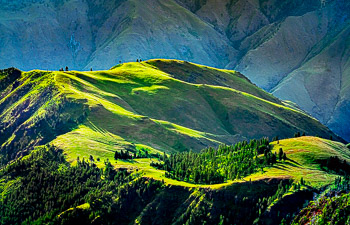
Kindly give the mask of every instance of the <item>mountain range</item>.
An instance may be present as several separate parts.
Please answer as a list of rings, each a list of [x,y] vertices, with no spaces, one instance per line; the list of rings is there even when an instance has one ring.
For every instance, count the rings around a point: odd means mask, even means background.
[[[67,66],[73,69],[84,70],[109,68],[121,62],[135,61],[139,59],[165,58],[185,60],[220,68],[234,69],[244,74],[254,83],[281,99],[295,102],[301,108],[349,141],[350,131],[346,125],[350,122],[350,100],[349,39],[350,25],[349,21],[350,3],[345,0],[286,0],[154,0],[69,0],[59,1],[37,0],[12,1],[1,0],[0,13],[0,67],[5,68],[13,66],[23,70],[39,69],[54,70]]]
[[[253,225],[350,224],[350,142],[350,131],[348,127],[350,120],[350,18],[350,1],[344,0],[95,0],[0,0],[0,225],[27,224],[240,224]]]

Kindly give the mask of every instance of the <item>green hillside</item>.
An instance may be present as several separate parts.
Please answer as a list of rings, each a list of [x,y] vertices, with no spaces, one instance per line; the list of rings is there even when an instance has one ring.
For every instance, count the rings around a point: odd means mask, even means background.
[[[319,190],[350,173],[350,149],[327,128],[300,110],[291,103],[283,102],[257,87],[241,74],[234,71],[216,69],[187,62],[171,60],[150,60],[152,61],[121,64],[109,70],[84,72],[72,71],[38,71],[22,72],[13,68],[0,72],[0,139],[1,143],[0,196],[0,224],[70,224],[75,223],[98,224],[277,224],[285,218],[291,222],[295,213]],[[296,133],[323,137],[304,136],[283,140]],[[281,139],[271,142],[267,140],[277,136]]]
[[[278,152],[281,147],[288,157],[287,163],[281,164],[282,165],[277,164],[272,167],[265,170],[263,174],[255,174],[245,179],[265,178],[282,176],[291,178],[297,180],[304,179],[313,187],[319,188],[335,180],[335,179],[339,173],[329,171],[322,167],[322,163],[331,157],[337,157],[341,160],[345,160],[346,162],[350,162],[350,150],[345,145],[341,143],[315,137],[306,136],[297,138],[286,139],[270,143],[273,145],[272,152]]]
[[[13,162],[9,164],[0,171],[0,224],[18,224],[23,222],[27,224],[46,224],[50,222],[57,224],[70,224],[74,223],[95,224],[147,224],[151,223],[160,224],[233,224],[279,224],[283,217],[290,221],[307,200],[311,200],[319,187],[323,187],[339,179],[340,175],[326,167],[322,167],[322,161],[336,156],[350,165],[350,150],[343,144],[323,139],[311,137],[300,137],[271,143],[273,153],[282,146],[287,156],[287,160],[279,161],[272,166],[264,168],[264,172],[257,172],[247,177],[221,184],[211,185],[200,185],[177,181],[164,177],[164,171],[155,169],[150,166],[151,159],[118,160],[111,163],[105,160],[101,163],[95,158],[79,160],[72,165],[65,160],[64,152],[54,147],[38,147],[27,156]],[[337,215],[343,215],[347,199],[345,195],[341,200],[341,211],[337,211]],[[313,205],[301,212],[302,216],[311,208],[320,206]],[[129,166],[139,170],[124,170],[119,168],[130,168]],[[304,217],[297,216],[294,221],[299,221]],[[96,164],[103,168],[98,168]]]
[[[237,141],[265,136],[270,137],[278,136],[282,138],[293,136],[295,132],[304,132],[309,135],[316,135],[327,138],[338,139],[330,130],[311,117],[300,111],[290,108],[271,95],[258,88],[242,75],[234,71],[220,70],[181,61],[169,60],[153,60],[145,62],[120,64],[110,70],[103,71],[81,72],[76,71],[58,72],[38,71],[22,72],[21,77],[10,71],[4,71],[2,77],[8,82],[8,86],[2,90],[0,103],[1,157],[3,163],[28,153],[32,147],[51,142],[65,150],[71,160],[88,155],[111,158],[116,150],[125,149],[133,152],[145,149],[153,155],[163,151],[167,153],[190,150],[197,151],[206,147],[233,143]]]
[[[350,131],[347,126],[350,122],[349,112],[350,108],[349,82],[350,78],[349,44],[350,30],[350,5],[348,0],[256,0],[252,1],[242,0],[151,0],[146,5],[144,0],[64,0],[2,0],[0,10],[0,69],[12,66],[25,70],[40,68],[47,70],[56,70],[64,66],[78,70],[102,70],[113,66],[120,62],[129,62],[138,59],[149,59],[160,58],[185,60],[220,68],[233,69],[242,73],[257,85],[280,99],[294,102],[303,110],[318,120],[344,139],[350,142]],[[204,83],[205,78],[198,83]]]

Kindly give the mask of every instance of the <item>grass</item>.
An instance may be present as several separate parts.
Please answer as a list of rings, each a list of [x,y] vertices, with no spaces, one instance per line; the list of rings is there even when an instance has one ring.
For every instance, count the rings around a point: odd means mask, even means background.
[[[281,146],[289,159],[285,162],[278,162],[275,166],[264,169],[264,173],[258,172],[246,177],[241,180],[230,181],[226,183],[211,185],[198,185],[176,180],[165,178],[164,171],[158,170],[149,166],[151,159],[137,159],[131,162],[129,162],[118,160],[115,167],[126,167],[132,169],[138,168],[139,170],[143,171],[143,176],[153,178],[159,180],[164,180],[167,184],[189,187],[209,187],[213,189],[218,189],[225,186],[229,186],[234,183],[238,183],[272,178],[291,179],[295,180],[298,183],[302,177],[306,181],[307,185],[315,188],[319,188],[332,183],[340,175],[331,174],[321,170],[320,166],[317,162],[317,160],[326,159],[332,156],[337,156],[342,159],[347,160],[350,164],[350,150],[343,144],[320,138],[307,136],[307,137],[294,138],[281,140],[278,143],[273,141],[273,152],[278,151]]]
[[[258,88],[254,85],[245,77],[236,71],[220,69],[179,60],[171,60],[155,59],[145,62],[151,65],[158,69],[167,73],[172,77],[177,79],[186,81],[190,83],[199,84],[205,84],[224,87],[228,87],[236,90],[246,92],[273,102],[280,103],[280,101],[272,95]]]
[[[158,159],[137,159],[133,160],[128,160],[130,161],[122,160],[118,160],[111,163],[114,164],[116,168],[127,168],[131,170],[136,170],[142,171],[142,176],[145,177],[151,178],[162,181],[163,180],[166,184],[170,185],[188,187],[200,187],[205,188],[218,189],[225,186],[228,186],[234,182],[232,181],[225,183],[220,184],[208,185],[195,184],[168,178],[165,177],[165,171],[156,169],[156,168],[150,166],[151,161],[158,161]],[[235,183],[245,182],[242,180],[240,181],[235,181]]]
[[[132,144],[110,134],[104,134],[92,130],[84,125],[78,129],[66,135],[61,136],[54,141],[54,144],[65,149],[68,160],[72,163],[78,157],[88,159],[89,154],[95,156],[95,162],[99,167],[103,167],[104,163],[107,159],[117,168],[126,168],[130,170],[142,172],[143,176],[165,181],[166,184],[187,187],[209,187],[213,189],[218,189],[236,183],[272,178],[291,179],[299,182],[302,177],[307,183],[307,185],[317,188],[327,185],[333,182],[338,175],[329,173],[322,170],[316,160],[325,159],[336,155],[340,158],[350,162],[350,152],[343,144],[315,137],[304,137],[281,140],[278,143],[273,141],[273,152],[278,152],[279,148],[283,148],[283,151],[287,154],[288,160],[285,162],[279,162],[271,167],[264,168],[264,172],[258,172],[240,180],[230,181],[226,183],[211,185],[199,185],[171,179],[165,177],[165,171],[158,170],[150,166],[151,161],[159,161],[155,158],[151,159],[117,160],[114,159],[114,151],[126,148]],[[155,155],[157,153],[162,154],[162,152],[145,145],[136,144],[136,148],[145,148]],[[96,161],[97,157],[101,160]]]
[[[2,142],[7,146],[18,146],[17,143],[39,143],[44,134],[38,127],[50,130],[56,121],[46,121],[51,110],[56,111],[63,107],[66,116],[74,114],[71,118],[76,126],[64,132],[56,133],[50,141],[65,151],[68,161],[73,162],[77,157],[86,158],[92,155],[100,167],[106,159],[113,161],[114,152],[121,149],[134,149],[146,148],[152,153],[159,154],[190,150],[197,151],[209,146],[217,146],[224,143],[230,144],[243,139],[259,138],[266,136],[290,137],[297,131],[329,137],[329,131],[317,121],[301,112],[285,105],[269,94],[258,88],[242,75],[234,71],[222,70],[176,60],[153,60],[145,62],[121,64],[111,70],[84,72],[73,71],[57,72],[31,71],[23,74],[18,87],[8,93],[0,101],[0,107],[7,106],[1,111],[0,122],[20,127],[23,132],[23,138],[14,133]],[[163,174],[151,168],[142,160],[119,162],[115,165],[137,167],[145,171],[145,176],[153,176],[159,179],[165,179]],[[77,103],[69,108],[63,103],[62,97]],[[78,117],[83,114],[81,105],[87,108],[86,118],[81,122]],[[281,176],[281,168],[271,168],[269,173]],[[29,140],[24,134],[35,134],[39,133],[36,140]],[[285,168],[294,170],[297,175],[298,166],[285,164]],[[41,98],[42,92],[49,89],[53,89],[46,98]],[[29,117],[22,121],[21,116]],[[301,177],[304,170],[300,170]]]
[[[321,169],[319,164],[317,161],[321,159],[326,159],[332,156],[337,156],[341,159],[348,161],[350,164],[350,151],[341,143],[315,137],[305,136],[307,137],[303,137],[280,140],[279,143],[273,141],[273,152],[278,152],[280,147],[287,155],[288,160],[286,162],[278,163],[272,167],[264,169],[263,173],[259,172],[244,179],[252,179],[252,180],[265,178],[280,177],[291,178],[299,182],[302,177],[306,181],[308,185],[318,188],[333,182],[338,175],[328,173],[322,170]]]
[[[81,205],[80,205],[76,207],[75,208],[77,208],[75,209],[86,210],[90,209],[90,205],[89,203],[85,203]],[[64,211],[58,215],[58,218],[62,216],[64,214],[70,212],[74,210],[74,208],[71,208],[68,209]]]
[[[85,157],[87,159],[91,155],[97,158],[105,159],[109,158],[110,159],[114,158],[114,152],[117,150],[123,149],[130,144],[121,138],[117,136],[107,132],[93,130],[93,129],[85,125],[81,125],[76,129],[66,134],[58,136],[53,142],[53,144],[60,148],[64,149],[67,156],[68,161],[72,162],[77,159],[77,157],[81,158],[81,159]]]
[[[167,121],[174,124],[171,129],[182,127],[187,129],[177,129],[177,133],[198,138],[199,132],[206,133],[211,137],[218,135],[228,135],[233,134],[225,128],[235,126],[239,128],[244,124],[237,125],[238,121],[224,121],[219,117],[225,117],[213,109],[215,106],[209,104],[212,99],[220,103],[220,107],[227,108],[226,112],[230,112],[238,108],[243,108],[263,120],[272,117],[277,119],[275,126],[285,126],[289,133],[281,136],[292,136],[294,129],[308,130],[301,125],[306,121],[313,124],[316,129],[320,129],[320,124],[304,114],[293,109],[261,97],[265,95],[263,91],[232,71],[220,70],[188,63],[191,70],[206,71],[203,76],[210,74],[205,78],[207,83],[211,81],[216,85],[215,75],[224,77],[227,81],[234,80],[238,90],[228,87],[213,85],[204,85],[185,82],[174,77],[173,73],[179,74],[184,73],[178,65],[180,61],[159,60],[163,62],[169,64],[172,69],[171,74],[165,72],[153,65],[154,61],[139,63],[129,63],[123,64],[109,71],[87,72],[66,72],[58,74],[56,80],[60,80],[64,90],[71,98],[86,99],[91,107],[98,107],[102,105],[105,109],[122,116],[133,117],[137,120],[144,116],[151,118],[155,122]],[[235,132],[239,132],[244,136],[250,138],[255,136],[244,133],[242,129],[235,129]],[[191,136],[188,130],[197,130],[195,136]],[[216,140],[212,144],[219,143],[223,140]],[[301,116],[305,121],[298,122]],[[273,136],[272,132],[265,135]],[[256,95],[251,94],[253,91]]]

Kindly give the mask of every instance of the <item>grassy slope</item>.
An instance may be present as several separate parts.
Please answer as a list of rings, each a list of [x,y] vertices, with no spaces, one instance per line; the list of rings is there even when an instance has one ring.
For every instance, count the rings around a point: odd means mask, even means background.
[[[95,162],[101,168],[107,159],[116,167],[142,171],[143,176],[165,181],[168,190],[162,192],[142,210],[137,220],[148,222],[148,215],[163,214],[156,210],[163,204],[162,208],[182,214],[192,204],[195,210],[200,202],[191,199],[196,192],[194,188],[210,188],[212,193],[217,193],[211,213],[224,212],[224,207],[242,215],[241,208],[230,204],[236,201],[237,194],[251,199],[273,195],[280,180],[289,179],[299,180],[302,176],[309,186],[318,188],[331,183],[338,176],[321,170],[317,160],[324,159],[335,155],[350,162],[350,151],[344,144],[314,137],[304,137],[282,140],[273,143],[273,153],[282,147],[289,160],[277,164],[242,179],[214,185],[197,185],[165,178],[164,171],[151,167],[150,162],[157,159],[114,160],[114,151],[122,149],[134,150],[147,148],[151,154],[187,150],[187,147],[197,150],[209,145],[217,145],[221,143],[231,143],[243,138],[261,137],[264,133],[269,136],[292,136],[295,131],[299,131],[329,137],[331,133],[317,121],[294,108],[288,107],[265,92],[261,91],[242,76],[231,71],[221,70],[175,61],[173,67],[179,67],[179,72],[169,71],[151,62],[122,64],[109,71],[83,72],[57,72],[47,73],[36,71],[23,74],[16,89],[11,86],[1,93],[0,108],[2,125],[6,124],[16,128],[11,137],[4,142],[3,146],[17,147],[24,139],[32,145],[50,142],[63,149],[69,162],[75,163],[77,157],[88,159],[89,155],[94,156]],[[19,183],[15,180],[8,183],[0,182],[3,195]],[[195,80],[188,80],[185,69],[197,71]],[[77,207],[82,210],[89,210],[89,206],[85,204]],[[177,196],[176,202],[169,206],[172,196]],[[59,121],[63,121],[64,126],[53,125]],[[48,134],[52,138],[40,139]],[[225,193],[226,202],[220,197]],[[234,82],[222,83],[226,79]],[[169,65],[170,60],[161,62]]]
[[[87,72],[61,72],[55,74],[55,78],[61,89],[69,98],[86,100],[91,110],[88,121],[84,125],[71,132],[57,138],[54,143],[63,148],[73,149],[74,156],[84,154],[77,154],[76,150],[80,151],[94,142],[94,149],[100,149],[111,156],[115,150],[127,146],[134,148],[136,144],[144,144],[151,148],[168,152],[191,149],[198,150],[209,145],[217,145],[221,143],[231,143],[243,138],[258,138],[263,134],[271,137],[275,135],[286,136],[292,136],[295,131],[300,130],[311,134],[315,129],[319,135],[328,135],[326,129],[315,120],[297,111],[277,103],[279,101],[265,92],[260,90],[241,75],[231,71],[219,70],[178,61],[157,60],[141,63],[131,63],[119,65],[109,71]],[[174,63],[174,68],[171,74],[178,74],[178,78],[185,79],[181,64],[189,65],[191,71],[199,70],[204,78],[198,78],[199,71],[196,72],[199,82],[203,81],[206,85],[190,83],[173,78],[174,76],[159,70],[155,62],[162,62],[168,65]],[[105,137],[112,137],[113,141],[106,143],[94,141]],[[215,79],[226,80],[229,84],[216,83]],[[255,94],[274,101],[270,102],[254,95]],[[80,134],[79,142],[74,141],[76,134]],[[217,85],[231,86],[239,90],[223,87]],[[96,150],[94,155],[99,155]],[[229,82],[230,78],[234,82]]]
[[[339,158],[350,162],[350,151],[344,144],[328,140],[315,137],[305,136],[307,137],[303,137],[280,140],[279,143],[273,141],[273,148],[272,152],[278,152],[280,147],[287,155],[288,160],[284,163],[279,163],[272,167],[266,169],[263,173],[259,172],[244,179],[257,179],[273,177],[289,177],[298,180],[302,177],[308,182],[308,184],[314,187],[320,187],[333,182],[338,175],[328,173],[322,170],[321,169],[318,160],[326,159],[332,156],[338,156]]]
[[[212,185],[197,185],[165,178],[164,171],[158,170],[150,166],[151,159],[121,160],[115,161],[113,158],[113,154],[106,155],[100,150],[98,154],[101,159],[97,164],[102,166],[102,162],[108,158],[117,168],[128,168],[132,170],[138,169],[143,171],[144,176],[164,181],[169,184],[190,187],[208,187],[215,189],[230,185],[236,183],[246,182],[250,180],[254,181],[264,179],[274,178],[291,179],[298,181],[302,178],[306,181],[308,186],[319,188],[325,185],[332,183],[338,175],[329,173],[322,170],[317,160],[326,159],[332,156],[337,156],[341,159],[346,160],[350,163],[350,150],[344,145],[345,144],[315,137],[307,136],[305,137],[295,138],[280,140],[279,143],[273,142],[273,148],[272,152],[278,152],[279,148],[282,148],[287,155],[288,159],[286,162],[279,162],[275,165],[273,167],[265,168],[263,172],[258,172],[242,179],[228,182],[228,183]],[[67,156],[72,156],[69,152]]]
[[[240,74],[233,71],[221,70],[180,61],[155,60],[139,63],[128,63],[119,65],[107,71],[79,72],[75,71],[63,72],[53,72],[33,71],[23,74],[16,88],[10,85],[2,94],[0,120],[9,127],[15,127],[15,130],[4,130],[8,134],[14,133],[3,141],[3,147],[8,146],[15,150],[21,142],[21,148],[30,142],[29,147],[51,141],[66,151],[69,161],[73,162],[78,157],[87,157],[91,155],[101,160],[97,163],[101,165],[107,158],[112,162],[115,150],[124,149],[135,150],[145,148],[154,153],[181,151],[190,149],[199,150],[207,146],[216,146],[222,143],[231,143],[246,138],[259,138],[263,135],[286,137],[291,136],[297,131],[328,137],[332,133],[317,121],[301,112],[285,106],[277,99],[258,88]],[[143,168],[148,176],[164,179],[159,172],[149,167],[149,160],[141,159],[133,162],[118,162],[116,165]],[[56,119],[63,122],[61,126],[55,124]],[[50,138],[42,139],[50,132]],[[191,79],[186,77],[189,72]],[[46,97],[41,96],[47,92]],[[51,116],[56,113],[57,117]]]
[[[324,158],[340,153],[333,152],[340,149],[341,153],[341,157],[349,158],[343,153],[348,150],[342,144],[312,137],[302,137],[297,139],[289,139],[280,141],[280,144],[275,144],[273,151],[277,151],[281,146],[293,162],[284,163],[267,169],[263,174],[259,173],[253,175],[245,179],[246,180],[251,178],[252,180],[273,177],[286,177],[298,180],[302,177],[308,181],[313,186],[319,187],[333,181],[336,175],[332,175],[320,170],[318,164],[312,164],[312,160],[308,161],[311,157]],[[158,179],[163,179],[167,182],[176,185],[193,187],[198,185],[189,184],[184,182],[171,180],[164,177],[164,173],[149,166],[150,159],[139,159],[132,161],[117,161],[117,167],[125,167],[142,169],[147,177],[152,177]],[[141,95],[140,93],[147,92],[166,98],[167,96],[158,92],[169,90],[169,85],[160,85],[156,86],[133,88],[131,93]],[[228,91],[237,93],[237,91],[230,89],[214,86],[190,85],[186,83],[180,82],[183,86],[191,88],[194,86],[209,93],[215,91],[212,95],[222,92]],[[104,149],[99,141],[99,146],[94,155],[98,155],[102,159],[104,159],[103,154],[108,154],[109,160],[113,161],[113,153],[123,141],[122,140],[117,144],[113,144],[115,148],[109,149],[110,145],[106,145],[106,148],[109,153],[100,152],[98,149]],[[207,133],[200,132],[192,130],[187,131],[185,127],[177,127],[176,125],[169,123],[172,126],[179,132],[198,138],[204,138]],[[258,105],[266,101],[257,98],[246,93],[242,93],[245,99],[250,99],[249,103],[256,103],[253,101],[259,101]],[[274,107],[274,113],[279,109],[288,109],[283,112],[285,113],[293,110],[280,105],[269,102],[268,106]],[[240,106],[245,105],[245,101],[237,102],[241,99],[235,99],[235,101],[229,101],[225,103],[227,105],[234,104],[234,109],[238,103]],[[84,150],[85,143],[81,143],[79,147],[81,151],[80,157],[87,154]],[[107,139],[114,134],[108,133],[108,135],[102,135],[101,138]],[[69,143],[64,140],[65,135],[58,138],[56,144],[62,139],[64,143]],[[162,76],[163,81],[170,82],[174,80]],[[137,111],[128,104],[129,113]],[[74,147],[73,153],[68,156],[73,155],[72,160],[76,155],[77,151]],[[211,185],[212,188],[217,188],[223,186],[221,185]],[[253,87],[246,85],[251,88],[250,92],[257,91]],[[72,133],[73,143],[77,134]],[[113,137],[111,143],[118,138]],[[228,97],[224,93],[220,96]],[[123,100],[129,96],[122,96]],[[159,80],[155,81],[151,80],[156,84]],[[238,118],[238,124],[242,118]],[[186,80],[185,76],[180,79]],[[155,65],[151,60],[150,64]],[[133,102],[128,99],[126,102]],[[247,121],[252,119],[247,117]],[[95,142],[92,146],[97,146]],[[235,181],[239,183],[244,181]],[[176,88],[175,84],[172,89]],[[164,63],[170,63],[166,61]],[[236,79],[239,81],[242,79]],[[247,82],[245,80],[241,82]],[[207,81],[203,83],[209,83]],[[95,147],[88,149],[94,149]],[[138,102],[143,102],[138,100]]]
[[[258,88],[254,85],[244,76],[238,72],[231,70],[220,70],[210,67],[192,63],[184,61],[164,60],[158,59],[146,61],[147,63],[162,71],[168,73],[171,77],[191,83],[198,84],[207,84],[217,86],[228,87],[239,91],[243,91],[258,97],[277,103],[281,103],[279,99],[268,93]]]
[[[339,176],[327,173],[321,170],[316,160],[325,159],[331,156],[337,156],[341,159],[347,160],[350,163],[350,150],[344,144],[324,139],[307,136],[305,137],[295,138],[280,140],[279,143],[273,141],[273,152],[282,147],[288,158],[287,162],[279,163],[275,166],[270,168],[266,168],[264,173],[259,172],[243,179],[229,182],[224,184],[210,185],[196,185],[169,179],[164,177],[164,171],[157,170],[149,166],[151,159],[138,159],[131,161],[113,160],[112,156],[104,155],[99,150],[101,159],[97,164],[101,166],[103,161],[109,158],[116,167],[120,167],[134,169],[138,168],[143,171],[143,176],[165,181],[169,186],[178,186],[190,188],[196,187],[209,188],[214,190],[221,189],[218,191],[227,191],[229,195],[236,195],[239,191],[250,196],[254,196],[263,191],[258,188],[259,182],[264,183],[271,188],[270,181],[278,178],[275,183],[279,183],[278,179],[293,179],[298,180],[302,177],[305,179],[308,186],[319,188],[320,187],[331,183]],[[81,135],[85,135],[90,132],[85,130],[85,125],[78,128],[82,134],[77,133],[75,141],[79,142],[82,139]],[[95,141],[102,142],[114,141],[118,137],[105,138],[105,136],[100,136],[100,140]],[[248,188],[250,181],[254,182],[254,189]],[[217,207],[225,203],[220,202],[213,203]],[[157,197],[155,203],[162,199],[162,195]],[[92,143],[88,149],[94,148],[96,143]],[[181,194],[181,191],[177,190],[172,194]],[[150,210],[149,208],[144,208],[145,211]],[[67,152],[69,157],[71,152]],[[193,189],[183,189],[186,190],[195,190]],[[11,186],[10,183],[5,185]],[[7,187],[3,187],[5,191]],[[140,215],[148,215],[143,213]]]
[[[336,155],[343,159],[349,160],[349,150],[343,144],[323,139],[312,137],[297,138],[282,140],[278,143],[274,143],[274,150],[283,147],[289,159],[301,164],[295,173],[280,168],[284,166],[288,166],[288,163],[279,164],[279,168],[269,168],[265,174],[258,173],[245,179],[224,184],[200,186],[172,180],[165,178],[163,171],[157,170],[149,166],[150,159],[138,159],[134,161],[117,161],[117,167],[136,167],[142,170],[145,177],[151,177],[159,180],[163,179],[167,183],[166,188],[157,193],[147,205],[136,211],[134,216],[143,224],[157,216],[157,221],[167,221],[185,213],[189,213],[188,209],[195,211],[202,206],[203,200],[208,203],[208,209],[211,215],[216,218],[221,214],[228,215],[226,209],[237,214],[241,214],[249,218],[251,215],[247,213],[247,209],[249,209],[258,203],[259,198],[268,197],[274,194],[276,190],[281,178],[291,178],[298,179],[299,172],[302,172],[307,184],[316,187],[332,182],[336,176],[323,173],[319,170],[318,166],[313,163],[316,160]],[[18,180],[14,180],[8,183],[0,183],[1,194],[5,195],[8,190],[16,187]],[[252,203],[248,203],[237,204],[237,198],[240,199],[244,198],[251,199]],[[82,210],[90,210],[89,204],[86,203],[76,207]],[[69,208],[61,213],[60,215],[73,210],[73,208]],[[85,134],[85,126],[80,126],[81,132]],[[196,187],[209,188],[211,189],[203,189],[200,193]],[[203,194],[196,196],[201,193],[207,193],[210,197],[205,198]],[[245,182],[252,177],[252,182]],[[163,214],[167,215],[167,219],[162,217]],[[81,138],[78,135],[77,141]],[[288,171],[288,177],[285,176]],[[247,222],[244,224],[253,224]],[[100,141],[104,141],[103,137]],[[114,165],[116,161],[112,161]]]
[[[303,137],[280,140],[278,145],[277,142],[272,142],[273,148],[272,152],[278,152],[279,148],[282,148],[287,155],[288,160],[285,162],[279,162],[272,167],[266,168],[265,167],[264,172],[258,172],[240,180],[231,181],[227,183],[211,185],[197,185],[165,178],[164,171],[158,170],[148,165],[152,161],[149,159],[138,159],[131,161],[118,160],[116,163],[111,157],[110,160],[118,167],[124,167],[132,169],[138,168],[144,172],[144,176],[162,180],[169,184],[190,187],[208,187],[215,189],[231,185],[234,183],[246,182],[250,180],[255,181],[263,179],[275,178],[286,179],[292,179],[299,182],[302,177],[306,182],[308,186],[319,188],[325,185],[332,183],[339,175],[329,173],[321,169],[318,160],[326,159],[332,156],[338,156],[340,159],[345,160],[350,164],[350,151],[344,144],[324,139],[308,136]]]

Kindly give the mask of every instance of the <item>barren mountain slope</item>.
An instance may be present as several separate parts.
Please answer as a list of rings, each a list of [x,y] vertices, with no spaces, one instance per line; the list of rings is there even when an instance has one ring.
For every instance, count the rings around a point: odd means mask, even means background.
[[[51,1],[46,0],[24,1],[8,1],[2,0],[0,8],[0,67],[4,68],[14,66],[24,70],[38,68],[47,70],[65,67],[89,70],[103,69],[111,67],[120,62],[133,61],[137,59],[168,58],[181,59],[216,67],[234,69],[246,75],[252,82],[286,100],[293,100],[305,110],[348,140],[350,139],[346,125],[349,117],[348,94],[346,83],[350,76],[346,64],[349,52],[345,50],[350,44],[344,36],[349,25],[350,2],[343,0],[331,0],[327,1],[315,0],[306,1],[278,0],[164,0],[117,0],[85,1],[81,0]],[[329,70],[329,63],[318,63],[320,59],[325,62],[332,62],[331,76],[324,79],[323,72]],[[332,90],[328,97],[324,97],[322,82]],[[310,86],[311,81],[306,74],[313,73],[314,77],[321,71],[317,80]],[[335,50],[324,51],[339,45],[339,51]],[[287,79],[290,85],[285,89]]]

